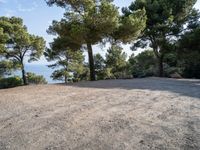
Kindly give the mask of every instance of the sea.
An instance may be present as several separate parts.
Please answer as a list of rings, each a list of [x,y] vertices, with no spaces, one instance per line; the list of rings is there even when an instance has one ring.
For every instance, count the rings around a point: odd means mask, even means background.
[[[57,80],[53,80],[51,77],[51,75],[54,71],[54,69],[50,68],[46,65],[42,64],[26,64],[25,67],[25,71],[27,72],[31,72],[36,74],[37,75],[42,75],[46,80],[49,84],[57,83],[61,83],[62,81]],[[22,75],[21,76],[21,72],[22,71],[18,70],[13,73],[13,74],[21,77]]]

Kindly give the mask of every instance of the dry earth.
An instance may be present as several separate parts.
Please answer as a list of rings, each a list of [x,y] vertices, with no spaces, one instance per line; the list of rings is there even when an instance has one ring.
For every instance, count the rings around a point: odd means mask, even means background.
[[[82,150],[153,150],[180,150],[200,150],[200,80],[181,80],[153,78],[147,78],[145,79],[121,80],[114,80],[91,82],[79,83],[67,86],[63,85],[48,85],[19,87],[11,89],[0,90],[0,150],[65,150],[69,149]]]

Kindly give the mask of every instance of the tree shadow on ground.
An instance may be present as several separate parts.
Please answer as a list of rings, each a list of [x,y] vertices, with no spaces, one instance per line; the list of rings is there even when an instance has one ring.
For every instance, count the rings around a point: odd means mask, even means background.
[[[90,88],[109,89],[123,89],[130,90],[137,89],[142,90],[161,91],[167,91],[179,94],[185,96],[193,97],[195,98],[199,98],[200,100],[200,80],[184,79],[177,79],[161,78],[157,78],[153,77],[153,78],[131,79],[125,80],[106,80],[90,82],[85,82],[75,83],[68,86],[86,88]]]

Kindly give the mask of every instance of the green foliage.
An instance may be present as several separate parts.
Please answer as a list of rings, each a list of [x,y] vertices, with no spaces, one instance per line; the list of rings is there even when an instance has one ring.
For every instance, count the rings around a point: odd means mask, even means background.
[[[99,2],[95,1],[87,0],[89,1],[81,1],[77,2],[73,1],[67,1],[53,0],[55,1],[48,0],[49,4],[57,4],[57,5],[66,7],[71,8],[71,11],[67,11],[65,14],[63,19],[59,22],[54,21],[52,26],[49,28],[49,32],[52,33],[56,33],[61,35],[62,37],[60,38],[67,38],[70,40],[67,42],[74,42],[74,44],[76,44],[81,45],[89,42],[91,44],[95,44],[101,41],[103,36],[107,34],[112,33],[113,31],[116,27],[118,23],[118,12],[117,8],[113,4],[108,1],[104,0]],[[61,31],[65,31],[66,32],[61,32]],[[69,46],[71,46],[70,43]]]
[[[105,66],[105,61],[103,57],[98,53],[99,54],[94,55],[94,62],[95,70],[97,78],[97,80],[102,80],[106,78],[107,78],[106,70],[104,69],[106,69]]]
[[[90,80],[90,70],[88,66],[89,66],[87,63],[83,65],[83,70],[81,74],[79,76],[79,81],[83,81],[82,80],[86,81]]]
[[[49,34],[58,35],[58,37],[53,41],[62,41],[60,45],[53,45],[58,48],[68,47],[73,50],[80,50],[85,45],[87,45],[88,54],[89,58],[90,72],[90,76],[91,80],[95,80],[95,71],[93,55],[92,45],[102,42],[106,39],[114,39],[115,43],[117,41],[130,42],[139,36],[139,35],[145,26],[146,18],[145,14],[145,10],[141,10],[135,11],[135,13],[129,16],[120,16],[117,7],[112,4],[112,1],[108,0],[102,0],[98,1],[90,0],[77,1],[71,0],[67,1],[61,0],[49,0],[46,2],[50,5],[56,4],[57,5],[64,8],[67,8],[67,12],[65,13],[64,18],[59,22],[54,20],[51,27],[50,25],[48,32]]]
[[[3,27],[0,25],[0,53],[4,51],[5,50],[5,46],[7,39],[8,41],[8,36],[4,31]]]
[[[59,21],[53,21],[47,32],[56,36],[56,37],[44,54],[48,61],[53,61],[54,63],[48,67],[56,68],[52,75],[53,80],[64,80],[66,83],[70,80],[76,81],[92,79],[125,78],[130,75],[137,77],[156,76],[158,71],[160,76],[165,76],[170,77],[171,74],[179,74],[184,77],[195,78],[200,78],[200,20],[199,22],[200,14],[197,10],[193,9],[196,0],[183,0],[179,1],[169,0],[136,0],[127,8],[123,8],[123,14],[118,13],[118,8],[114,5],[112,0],[46,0],[50,6],[55,4],[66,9],[66,11],[63,18]],[[29,62],[38,60],[41,56],[45,47],[45,42],[43,38],[29,34],[26,27],[23,23],[22,19],[15,17],[0,17],[0,79],[9,74],[16,69],[21,69],[23,78],[23,83],[26,84],[26,74],[24,68],[24,58],[27,57]],[[141,53],[137,56],[132,55],[127,63],[126,58],[126,54],[118,44],[121,43],[131,43],[134,42],[132,49],[150,47],[153,51],[149,50]],[[105,60],[100,54],[93,55],[92,45],[109,42],[113,45],[108,49]],[[34,84],[46,83],[45,79],[32,73],[28,73],[28,77],[29,83]],[[9,78],[1,79],[6,87],[14,86],[18,84],[17,79]],[[87,48],[89,59],[89,64],[84,64],[84,58],[83,53]],[[10,83],[13,79],[13,85]]]
[[[103,70],[105,67],[105,61],[103,57],[102,58],[101,54],[97,53],[99,54],[94,55],[94,61],[96,72],[100,71],[98,70]]]
[[[121,77],[126,71],[126,60],[127,56],[125,52],[122,52],[123,49],[120,46],[116,45],[112,45],[111,48],[109,48],[107,52],[106,57],[105,63],[107,68],[111,68],[111,72],[114,76],[116,78],[121,78]]]
[[[8,61],[4,59],[5,60],[0,61],[0,77],[2,77],[6,75],[10,75],[12,71],[16,70],[19,66],[17,65],[18,64],[11,61]]]
[[[129,59],[129,69],[134,77],[143,77],[152,76],[156,75],[156,59],[154,54],[152,50],[147,50],[143,52],[142,52],[136,56],[132,55]]]
[[[4,78],[0,78],[0,88],[10,88],[22,85],[22,79],[20,77],[16,76],[12,77]]]
[[[144,9],[140,9],[131,13],[130,15],[126,16],[127,15],[121,16],[119,18],[119,23],[118,27],[114,33],[112,35],[115,41],[120,41],[124,43],[130,43],[137,39],[141,34],[141,32],[145,29],[146,25],[146,19],[147,21],[146,15],[146,11]]]
[[[142,52],[136,56],[132,56],[129,58],[128,69],[132,74],[135,77],[142,77],[157,76],[157,60],[155,55],[153,51],[151,50],[147,50],[143,52]],[[172,53],[168,53],[163,61],[164,73],[163,72],[164,77],[171,77],[172,74],[177,74],[182,75],[182,70],[180,66],[178,64],[178,58],[176,53],[174,52]]]
[[[172,74],[177,74],[182,75],[182,71],[180,66],[179,68],[178,62],[179,64],[178,59],[177,51],[172,51],[174,52],[167,53],[165,56],[164,61],[163,59],[164,65],[164,77],[171,77]]]
[[[5,50],[1,52],[1,54],[8,58],[13,59],[20,61],[21,61],[22,57],[29,55],[29,61],[31,61],[39,58],[42,54],[43,50],[45,46],[45,42],[44,42],[43,38],[37,36],[31,35],[27,32],[27,30],[26,26],[23,25],[23,23],[22,19],[14,17],[9,18],[5,17],[1,17],[0,20],[0,27],[1,25],[4,31],[7,35],[8,37],[6,43],[6,48]]]
[[[178,38],[180,34],[184,32],[186,27],[188,28],[195,24],[193,22],[197,17],[197,12],[193,9],[194,3],[195,5],[196,0],[183,0],[179,1],[171,0],[136,0],[128,7],[130,8],[124,8],[123,11],[126,16],[133,14],[136,10],[141,9],[145,9],[147,17],[146,28],[143,33],[139,40],[134,44],[133,49],[137,49],[135,48],[140,47],[142,48],[150,46],[154,51],[156,57],[158,61],[159,73],[160,76],[163,76],[163,63],[165,55],[170,52],[174,50],[174,44],[175,42]],[[185,24],[188,23],[187,25]]]
[[[110,68],[107,66],[106,65],[106,60],[104,60],[104,59],[99,53],[95,55],[94,56],[94,61],[95,67],[96,77],[97,75],[96,79],[99,80],[111,79],[115,79],[115,77],[113,73],[112,72],[112,68]]]
[[[39,59],[42,54],[45,47],[45,43],[44,38],[29,34],[25,25],[23,25],[23,20],[19,18],[13,17],[10,18],[6,17],[0,17],[0,37],[2,33],[3,30],[3,35],[7,37],[2,39],[4,39],[4,43],[3,47],[0,51],[0,55],[6,59],[13,62],[13,63],[17,63],[19,64],[23,74],[23,81],[25,85],[26,83],[25,73],[24,66],[24,57],[28,58],[29,63],[30,62]]]
[[[199,27],[198,27],[193,30],[187,32],[183,34],[183,35],[179,41],[179,44],[180,48],[179,49],[183,52],[188,53],[192,51],[196,51],[200,52],[200,35],[199,37],[200,33],[200,26],[199,24]],[[199,23],[200,24],[200,21],[198,21]]]
[[[27,72],[27,79],[29,84],[47,84],[47,82],[43,76],[41,75],[37,75],[33,73],[29,72]]]
[[[64,69],[58,69],[60,70],[56,70],[52,73],[51,78],[54,80],[58,80],[65,81],[66,84],[68,81],[69,80],[72,78],[72,75]]]
[[[171,67],[176,67],[178,62],[178,56],[177,51],[172,51],[174,52],[171,52],[167,54],[166,55],[163,61],[165,62],[163,63],[165,63]]]
[[[179,41],[178,46],[178,56],[179,63],[178,65],[182,68],[183,72],[183,77],[192,78],[200,78],[200,42],[200,26],[197,28],[185,33],[181,38]]]
[[[166,65],[165,67],[164,76],[166,77],[170,77],[174,74],[177,74],[181,76],[183,75],[181,68],[177,66],[178,67],[173,67]]]
[[[87,45],[88,54],[89,58],[90,72],[91,80],[95,80],[95,74],[94,63],[93,58],[92,45],[96,44],[100,42],[115,30],[118,25],[118,16],[119,16],[117,8],[110,2],[106,0],[100,1],[87,0],[81,1],[72,1],[48,0],[48,4],[52,5],[53,4],[66,8],[68,8],[69,11],[66,12],[63,19],[59,22],[55,21],[54,20],[52,26],[49,27],[48,33],[60,35],[56,40],[62,41],[60,47],[67,47],[75,51],[83,48],[83,45]]]
[[[183,77],[188,78],[196,78],[200,79],[200,53],[198,52],[193,52],[184,56],[185,57],[184,61],[183,59],[184,63],[183,65],[180,66],[184,67],[183,70]]]
[[[45,53],[44,54],[48,61],[54,61],[55,63],[48,66],[54,69],[54,68],[58,68],[58,69],[54,71],[51,77],[54,79],[52,80],[64,80],[66,84],[68,81],[69,80],[73,79],[75,81],[79,81],[80,79],[80,75],[83,73],[84,69],[83,63],[84,59],[83,52],[81,51],[73,51],[70,49],[58,49],[52,45],[52,48],[50,49],[46,49]],[[55,40],[53,44],[57,44]]]

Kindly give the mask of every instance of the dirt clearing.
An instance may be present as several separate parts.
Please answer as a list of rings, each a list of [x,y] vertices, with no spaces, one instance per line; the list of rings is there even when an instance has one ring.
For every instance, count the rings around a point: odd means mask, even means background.
[[[153,78],[147,78],[145,79],[121,80],[112,80],[91,82],[79,83],[68,86],[62,85],[47,85],[19,87],[11,89],[0,90],[0,150],[65,150],[69,149],[82,150],[139,150],[158,149],[162,150],[166,149],[175,150],[200,150],[200,80],[181,80]]]

